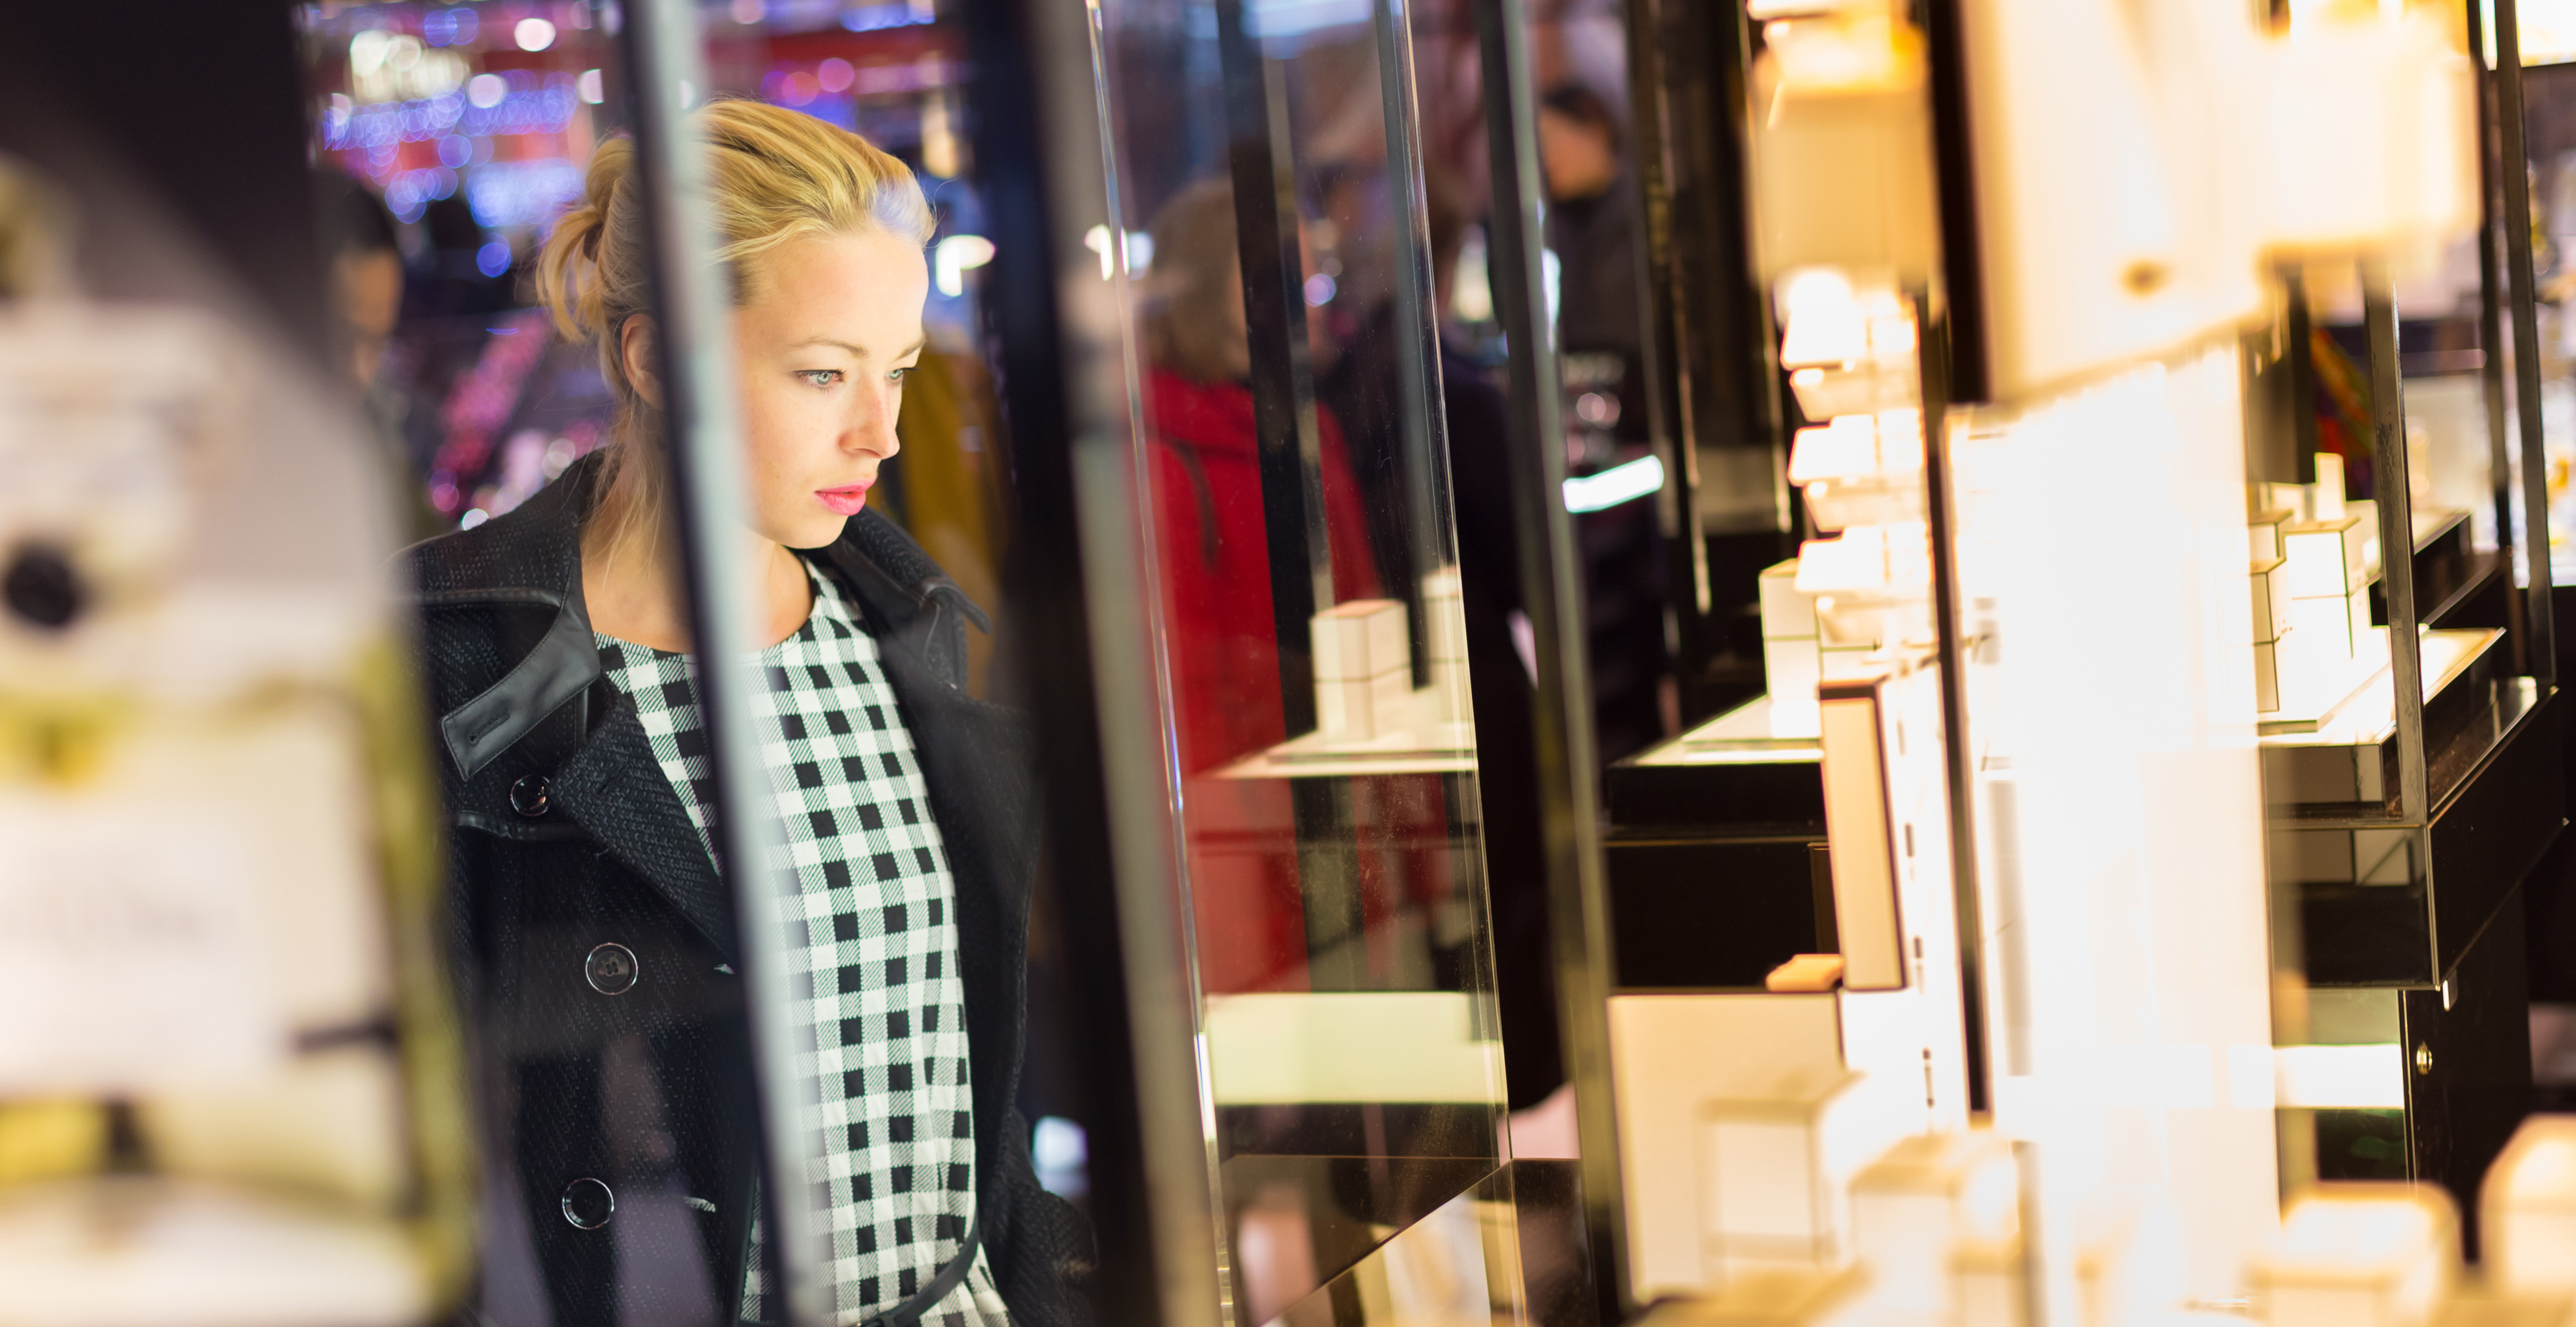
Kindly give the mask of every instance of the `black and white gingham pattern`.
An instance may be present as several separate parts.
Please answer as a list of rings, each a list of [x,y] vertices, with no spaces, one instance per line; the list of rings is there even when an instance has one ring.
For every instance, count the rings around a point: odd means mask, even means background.
[[[829,575],[816,570],[814,611],[804,627],[757,660],[767,680],[756,729],[800,895],[788,902],[799,991],[800,1061],[817,1089],[823,1138],[812,1179],[830,1239],[838,1318],[861,1322],[903,1303],[954,1257],[974,1215],[974,1138],[951,878],[913,744],[880,664],[877,643],[857,622]],[[706,842],[713,793],[689,658],[599,635],[601,662],[615,685],[634,699],[649,743]],[[1008,1317],[980,1250],[969,1277],[921,1320],[929,1327],[1002,1327]],[[767,1321],[755,1225],[754,1259],[742,1311],[747,1321]]]

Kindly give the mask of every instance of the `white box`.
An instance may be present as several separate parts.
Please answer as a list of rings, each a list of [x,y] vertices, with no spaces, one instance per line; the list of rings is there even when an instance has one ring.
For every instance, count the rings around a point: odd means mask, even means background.
[[[2287,592],[2291,598],[2341,597],[2364,587],[2368,531],[2359,517],[2347,515],[2334,520],[2297,523],[2284,527],[2283,535]]]
[[[2360,652],[2371,631],[2368,591],[2363,589],[2342,597],[2295,598],[2289,602],[2284,639],[2294,640],[2301,658],[2350,659]]]
[[[1818,633],[1814,610],[1814,596],[1799,591],[1795,585],[1800,561],[1791,558],[1763,570],[1757,579],[1761,632],[1764,640],[1814,638]]]
[[[1330,741],[1368,741],[1402,732],[1410,727],[1410,673],[1399,669],[1366,679],[1320,680],[1316,683],[1319,732]]]
[[[2433,1321],[2455,1281],[2460,1254],[2457,1218],[2447,1194],[2433,1185],[2329,1183],[2316,1185],[2287,1209],[2277,1250],[2255,1268],[2255,1281],[2269,1292],[2271,1327],[2420,1327]]]
[[[1953,1318],[1956,1290],[1951,1258],[1963,1243],[1986,1245],[2016,1239],[2018,1232],[2019,1177],[2008,1140],[1983,1129],[1918,1135],[1903,1139],[1856,1176],[1851,1187],[1855,1249],[1868,1278],[1872,1303],[1889,1321],[1948,1322]]]
[[[1318,681],[1370,679],[1389,672],[1410,669],[1406,606],[1397,600],[1355,600],[1317,613],[1311,621],[1315,675]]]
[[[1441,663],[1464,663],[1467,658],[1462,586],[1456,568],[1442,568],[1424,577],[1421,586],[1429,658],[1433,661],[1435,675]]]
[[[1840,1072],[1840,1005],[1832,994],[1698,993],[1612,995],[1607,1001],[1610,1069],[1619,1107],[1616,1116],[1631,1281],[1639,1301],[1704,1290],[1698,1178],[1686,1161],[1698,1146],[1701,1104],[1713,1097],[1745,1096],[1787,1074]]]
[[[2543,1114],[2528,1117],[2488,1171],[2481,1192],[2483,1262],[2498,1289],[2513,1295],[2560,1295],[2576,1290],[2576,1116]]]
[[[2253,646],[2257,707],[2259,713],[2277,713],[2281,707],[2280,682],[2280,659],[2281,641],[2260,642]]]
[[[1784,1267],[1830,1269],[1846,1264],[1852,1255],[1851,1180],[1899,1139],[1921,1115],[1902,1110],[1901,1089],[1862,1073],[1839,1069],[1784,1074],[1754,1093],[1711,1098],[1701,1106],[1700,1199],[1704,1279],[1717,1288],[1748,1272]]]
[[[1816,703],[1818,685],[1822,678],[1822,660],[1816,641],[1809,639],[1764,639],[1763,656],[1766,673],[1766,690],[1775,707],[1785,704],[1812,706]]]

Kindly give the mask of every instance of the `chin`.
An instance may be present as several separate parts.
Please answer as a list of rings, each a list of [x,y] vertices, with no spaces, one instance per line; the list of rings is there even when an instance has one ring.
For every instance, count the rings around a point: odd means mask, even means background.
[[[763,536],[788,548],[802,550],[818,549],[836,542],[841,536],[849,518],[844,518],[825,512],[818,518],[807,518],[802,515],[791,521],[764,523]]]

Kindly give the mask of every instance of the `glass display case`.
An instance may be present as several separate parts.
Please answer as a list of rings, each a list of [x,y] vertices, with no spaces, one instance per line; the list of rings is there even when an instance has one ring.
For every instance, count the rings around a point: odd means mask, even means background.
[[[1230,1321],[1266,1322],[1348,1292],[1324,1290],[1398,1231],[1429,1221],[1474,1262],[1510,1254],[1509,1241],[1488,1248],[1477,1211],[1511,1201],[1503,1175],[1504,1067],[1495,1001],[1468,647],[1486,612],[1460,574],[1444,409],[1476,371],[1441,351],[1438,310],[1461,237],[1454,203],[1433,235],[1417,134],[1409,11],[1399,4],[1332,16],[1231,2],[1192,8],[1120,1],[1098,7],[1093,52],[1105,182],[1099,223],[1076,230],[1095,253],[1122,391],[1108,400],[1084,487],[1085,521],[1117,530],[1087,550],[1090,601],[1131,605],[1131,729],[1103,734],[1140,778],[1108,789],[1116,812],[1159,826],[1185,1025],[1197,1051],[1196,1096]],[[1452,1267],[1455,1300],[1417,1310],[1486,1315],[1487,1267]]]

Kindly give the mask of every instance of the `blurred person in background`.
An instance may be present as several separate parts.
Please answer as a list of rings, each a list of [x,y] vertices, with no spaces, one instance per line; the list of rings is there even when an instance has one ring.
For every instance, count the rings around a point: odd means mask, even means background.
[[[910,170],[857,135],[788,109],[727,99],[697,113],[730,283],[751,510],[745,540],[765,680],[745,717],[768,767],[753,777],[781,811],[792,897],[796,1087],[815,1110],[817,1182],[778,1200],[815,1204],[836,1321],[1040,1327],[1089,1321],[1077,1287],[1093,1257],[1080,1215],[1038,1185],[1014,1099],[1023,1048],[1022,973],[1039,821],[1021,720],[965,693],[965,630],[985,617],[866,496],[896,443],[903,382],[923,347],[930,214]],[[584,201],[557,224],[537,276],[564,334],[594,343],[621,405],[615,439],[510,513],[412,549],[448,808],[457,959],[485,1091],[484,1136],[501,1178],[484,1228],[526,1240],[487,1265],[531,1267],[538,1285],[508,1302],[504,1277],[486,1276],[483,1320],[571,1327],[630,1320],[780,1321],[764,1277],[759,1125],[734,915],[715,850],[706,738],[660,450],[666,438],[633,144],[616,138],[593,157]]]
[[[1558,343],[1569,374],[1567,420],[1603,448],[1568,468],[1583,474],[1647,455],[1647,417],[1643,363],[1642,280],[1636,188],[1624,156],[1623,129],[1606,100],[1586,86],[1569,84],[1545,94],[1536,125],[1547,200],[1548,245],[1559,258]],[[1678,693],[1669,682],[1665,615],[1666,554],[1653,500],[1637,499],[1601,511],[1578,514],[1574,521],[1584,563],[1586,614],[1598,757],[1605,766],[1661,739],[1678,724]],[[1607,374],[1589,367],[1603,359],[1616,359]],[[1575,381],[1574,367],[1589,369],[1587,381]]]
[[[399,538],[403,543],[426,538],[450,528],[451,523],[429,505],[417,480],[417,463],[404,439],[411,400],[386,367],[387,355],[404,307],[406,274],[395,218],[372,192],[341,172],[323,170],[316,174],[317,197],[321,210],[320,236],[330,256],[329,275],[350,384],[358,397],[396,505]]]
[[[1601,352],[1622,355],[1631,380],[1636,379],[1643,332],[1636,195],[1624,155],[1624,130],[1605,100],[1586,86],[1567,84],[1544,95],[1538,118],[1538,146],[1547,199],[1546,240],[1561,262],[1557,319],[1560,348],[1568,353]],[[1642,428],[1643,410],[1629,408],[1622,413]],[[1622,386],[1623,407],[1636,405],[1629,383]]]
[[[1183,772],[1201,773],[1286,739],[1269,559],[1239,245],[1231,184],[1214,178],[1188,187],[1166,204],[1149,225],[1154,244],[1145,311],[1147,425],[1152,437],[1150,467],[1163,582],[1173,647]],[[1381,584],[1361,496],[1337,419],[1319,403],[1323,495],[1337,601],[1377,597]]]

